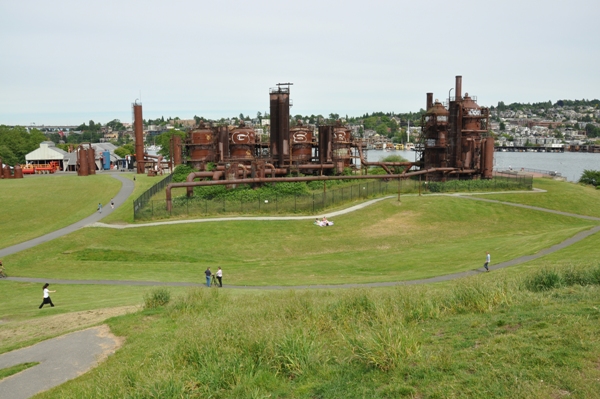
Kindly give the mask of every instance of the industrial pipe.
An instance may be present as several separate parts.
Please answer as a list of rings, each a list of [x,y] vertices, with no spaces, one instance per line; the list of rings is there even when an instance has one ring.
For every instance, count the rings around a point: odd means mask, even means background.
[[[186,178],[186,182],[193,182],[194,178],[205,177],[213,177],[213,173],[211,172],[191,172]],[[193,196],[193,187],[188,187],[186,191],[187,198]]]
[[[414,176],[436,172],[451,172],[457,170],[454,168],[430,168],[432,169],[423,170],[407,173],[388,175],[370,175],[348,176],[315,176],[295,177],[273,178],[255,178],[228,180],[218,180],[191,182],[173,183],[168,184],[166,188],[166,195],[167,211],[171,212],[172,206],[172,198],[171,191],[173,188],[186,187],[197,187],[223,185],[253,184],[266,183],[289,182],[299,182],[337,180],[379,179],[403,179]]]

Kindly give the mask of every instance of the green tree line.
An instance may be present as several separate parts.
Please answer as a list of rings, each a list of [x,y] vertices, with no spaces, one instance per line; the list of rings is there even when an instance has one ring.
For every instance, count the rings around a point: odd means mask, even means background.
[[[2,158],[2,162],[9,165],[21,164],[25,164],[25,155],[33,151],[38,148],[40,143],[47,140],[46,136],[40,131],[36,129],[32,129],[30,133],[25,127],[18,126],[12,128],[4,125],[0,125],[0,158]]]

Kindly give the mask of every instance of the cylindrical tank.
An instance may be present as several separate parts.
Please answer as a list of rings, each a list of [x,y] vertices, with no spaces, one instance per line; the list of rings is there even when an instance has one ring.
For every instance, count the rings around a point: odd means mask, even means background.
[[[195,129],[190,132],[188,137],[188,145],[190,160],[191,163],[214,162],[216,159],[216,136],[211,128],[202,123]]]
[[[438,167],[448,167],[447,155],[448,135],[448,126],[449,112],[440,102],[436,100],[427,111],[424,118],[424,127],[423,131],[424,137],[424,150],[423,154],[424,168],[426,169]],[[430,97],[430,93],[427,93],[428,103],[431,101]]]
[[[483,173],[483,177],[487,179],[491,179],[493,174],[493,168],[494,146],[494,137],[489,137],[485,140],[484,151],[484,158]]]
[[[91,144],[90,145],[87,152],[88,158],[89,175],[94,175],[96,171],[95,155],[95,151]]]
[[[289,157],[289,119],[290,97],[290,92],[289,87],[280,87],[270,89],[270,148],[272,160],[276,166],[283,166]]]
[[[481,107],[465,92],[465,97],[462,103],[463,124],[462,127],[463,130],[472,131],[477,131],[481,129],[481,114],[482,116]]]
[[[78,176],[88,176],[89,174],[89,168],[87,150],[83,145],[78,146],[77,155],[77,170]]]
[[[3,177],[7,179],[12,177],[10,168],[8,164],[6,164],[2,170],[3,174]]]
[[[23,178],[23,172],[21,167],[20,164],[16,164],[14,167],[14,178]]]
[[[171,139],[172,145],[172,156],[173,166],[177,166],[181,164],[182,164],[182,155],[181,136],[174,134]]]
[[[241,121],[240,125],[231,131],[229,135],[229,145],[230,157],[233,159],[254,159],[254,152],[256,141],[256,135],[253,129],[245,126],[245,122]]]
[[[318,128],[318,132],[319,136],[318,138],[319,148],[319,163],[324,164],[332,162],[332,140],[334,127],[331,125],[320,125]]]
[[[351,130],[344,126],[338,121],[333,132],[333,160],[336,165],[337,171],[338,173],[342,173],[344,168],[349,167],[351,162]]]
[[[110,170],[110,152],[108,151],[104,151],[103,154],[103,170]]]
[[[293,161],[311,161],[312,157],[312,144],[313,136],[312,132],[308,127],[304,126],[301,121],[298,121],[295,127],[290,129],[290,139],[292,147],[291,156]]]

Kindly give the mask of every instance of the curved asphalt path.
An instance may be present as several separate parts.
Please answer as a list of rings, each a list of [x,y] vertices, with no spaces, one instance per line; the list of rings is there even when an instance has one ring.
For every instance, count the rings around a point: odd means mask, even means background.
[[[0,381],[0,397],[7,399],[24,399],[63,383],[78,376],[96,365],[101,357],[113,353],[118,346],[116,338],[107,332],[107,327],[100,326],[45,341],[30,347],[17,350],[0,355],[0,369],[26,362],[40,362],[40,364]],[[377,287],[424,284],[446,281],[482,273],[483,268],[431,278],[406,281],[359,284],[288,286],[226,286],[235,289],[321,289],[367,287]],[[100,227],[125,228],[147,227],[166,223],[153,223],[142,225],[114,226],[97,223],[100,219],[112,212],[111,208],[106,209],[102,215],[97,213],[79,222],[44,236],[10,247],[0,250],[0,256],[15,253],[72,232],[82,227],[92,225]],[[184,282],[121,281],[107,280],[62,280],[9,277],[11,281],[44,282],[67,284],[98,284],[121,285],[171,286],[204,286],[204,284]],[[586,231],[581,232],[562,242],[535,254],[521,257],[492,266],[491,271],[512,266],[532,260],[562,249],[600,231],[600,224]],[[531,206],[463,195],[451,195],[466,199],[495,203],[600,222],[600,218],[580,215]],[[314,218],[310,217],[289,217],[229,218],[166,222],[170,224],[232,220],[304,220]],[[133,182],[118,175],[113,175],[124,183],[115,200],[116,208],[125,201],[133,191]],[[389,197],[369,201],[344,210],[326,214],[327,217],[333,217],[360,209]]]
[[[0,370],[24,363],[35,362],[39,364],[4,379],[0,380],[0,399],[26,399],[40,392],[47,390],[79,376],[95,366],[103,358],[113,353],[119,346],[118,339],[111,334],[108,326],[104,325],[75,332],[41,342],[32,346],[0,355]]]

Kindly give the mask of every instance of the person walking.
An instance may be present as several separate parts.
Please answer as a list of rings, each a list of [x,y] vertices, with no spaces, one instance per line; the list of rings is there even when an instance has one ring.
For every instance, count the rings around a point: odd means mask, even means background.
[[[39,308],[40,309],[46,304],[50,304],[52,308],[54,305],[49,295],[49,293],[53,293],[57,291],[51,291],[48,289],[49,285],[49,283],[46,283],[43,287],[43,301]]]
[[[486,269],[486,272],[489,272],[489,264],[491,259],[490,254],[489,252],[486,252],[486,260],[484,264],[484,268]]]
[[[101,215],[102,211],[102,205],[100,202],[98,205],[98,211]]]
[[[110,201],[111,208],[114,209],[114,202],[112,198]]]
[[[221,267],[218,267],[218,271],[216,272],[216,276],[218,280],[220,288],[221,286],[222,288],[222,271]]]
[[[210,270],[210,267],[208,267],[205,272],[206,277],[206,281],[207,287],[210,287],[211,280],[211,276],[212,274]]]

